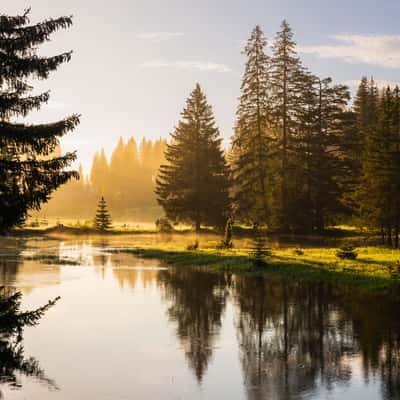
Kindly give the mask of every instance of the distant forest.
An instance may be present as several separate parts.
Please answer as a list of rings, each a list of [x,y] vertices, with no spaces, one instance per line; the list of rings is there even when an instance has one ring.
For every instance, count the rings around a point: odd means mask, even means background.
[[[154,141],[144,139],[138,144],[133,137],[124,142],[121,137],[109,160],[107,159],[104,149],[99,150],[94,156],[89,176],[85,177],[80,166],[80,180],[72,180],[56,191],[49,203],[45,204],[39,214],[33,213],[33,217],[84,219],[92,220],[100,197],[105,196],[111,213],[114,218],[127,219],[131,218],[143,222],[149,221],[153,222],[156,217],[163,213],[157,203],[154,192],[156,175],[159,167],[164,161],[164,154],[166,142],[163,138]]]

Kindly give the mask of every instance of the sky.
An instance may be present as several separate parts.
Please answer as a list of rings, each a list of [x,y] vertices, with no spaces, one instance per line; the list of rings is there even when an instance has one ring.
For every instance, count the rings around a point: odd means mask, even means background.
[[[31,123],[55,121],[73,113],[81,113],[81,123],[77,129],[62,140],[63,151],[76,150],[85,173],[89,172],[92,158],[95,152],[103,147],[109,157],[119,138],[135,137],[139,141],[144,137],[154,139],[169,136],[178,122],[185,101],[197,82],[201,84],[213,109],[225,146],[229,145],[235,120],[235,113],[245,59],[241,53],[245,42],[256,24],[260,25],[271,43],[283,19],[287,20],[293,29],[299,52],[305,66],[312,72],[322,77],[330,76],[338,83],[346,83],[354,90],[362,76],[372,76],[381,84],[400,82],[400,2],[396,0],[278,0],[112,0],[1,0],[0,13],[9,15],[20,14],[26,7],[31,7],[31,23],[47,18],[73,14],[74,27],[53,35],[53,40],[39,49],[40,55],[52,55],[72,49],[74,53],[71,62],[60,67],[48,80],[37,82],[35,92],[51,89],[51,100],[43,109],[28,116]]]

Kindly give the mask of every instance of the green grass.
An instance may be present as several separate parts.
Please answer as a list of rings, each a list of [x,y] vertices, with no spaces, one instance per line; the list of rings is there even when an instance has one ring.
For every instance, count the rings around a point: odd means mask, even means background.
[[[249,249],[216,250],[209,247],[194,251],[188,251],[173,244],[161,245],[131,249],[124,249],[120,251],[132,253],[140,257],[158,259],[170,265],[181,266],[194,266],[208,268],[206,270],[227,272],[285,276],[291,279],[298,279],[320,281],[327,281],[339,284],[354,286],[384,293],[400,298],[400,280],[392,278],[389,267],[396,266],[400,258],[400,251],[376,247],[364,247],[358,248],[358,258],[354,260],[341,260],[336,255],[336,248],[313,248],[301,249],[303,254],[297,256],[293,248],[273,250],[271,257],[266,258],[266,265],[262,268],[254,267],[252,260],[249,256]]]
[[[127,243],[136,247],[121,249],[119,251],[129,252],[145,258],[156,258],[173,265],[205,267],[209,270],[247,273],[256,274],[276,274],[289,277],[291,279],[306,279],[336,282],[340,284],[352,285],[393,294],[400,298],[400,280],[392,278],[390,268],[396,269],[400,263],[400,250],[393,250],[377,246],[365,245],[357,248],[358,256],[356,260],[344,260],[337,257],[336,252],[344,237],[348,241],[358,245],[369,243],[377,243],[377,240],[369,241],[357,231],[348,227],[335,227],[336,236],[327,234],[327,240],[321,240],[317,237],[307,237],[296,235],[270,236],[270,243],[273,248],[272,256],[266,259],[266,266],[262,269],[254,267],[249,252],[252,242],[249,234],[237,235],[234,241],[235,248],[231,250],[218,250],[217,247],[223,237],[215,232],[205,232],[197,234],[189,230],[182,230],[170,235],[157,234],[154,230],[145,230],[135,229],[130,231],[116,229],[104,235],[133,234],[123,239]],[[57,237],[64,234],[73,236],[86,235],[92,237],[99,235],[96,231],[82,227],[66,227],[62,229],[48,229],[38,234],[52,237]],[[200,240],[200,249],[195,251],[186,250],[187,246],[196,240]],[[22,229],[20,235],[37,235],[39,231]],[[336,231],[340,232],[339,239]]]

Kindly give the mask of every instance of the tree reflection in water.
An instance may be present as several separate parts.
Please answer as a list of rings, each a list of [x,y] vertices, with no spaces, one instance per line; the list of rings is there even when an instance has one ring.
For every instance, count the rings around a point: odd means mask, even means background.
[[[162,288],[165,298],[169,303],[168,313],[169,319],[177,325],[176,332],[185,354],[190,368],[194,373],[199,383],[201,383],[208,366],[221,326],[222,315],[225,308],[228,291],[226,279],[224,275],[203,272],[195,269],[183,268],[160,270],[157,277],[159,286]]]
[[[23,328],[36,326],[46,311],[54,305],[60,298],[56,298],[43,306],[33,311],[20,312],[22,294],[6,287],[0,287],[0,385],[7,385],[16,388],[21,386],[19,377],[24,376],[37,378],[41,382],[53,389],[57,389],[55,382],[48,378],[40,367],[38,361],[33,358],[25,358],[24,354],[23,339]],[[1,258],[0,268],[4,279],[3,281],[10,282],[17,272],[19,264],[19,253],[10,258]],[[0,390],[0,398],[2,394]]]
[[[157,277],[158,283],[168,304],[168,317],[176,326],[176,332],[190,367],[201,384],[212,356],[221,327],[222,318],[229,295],[235,303],[236,309],[235,323],[244,382],[248,399],[275,398],[285,400],[293,399],[323,390],[328,392],[338,385],[348,385],[353,377],[361,375],[365,383],[372,378],[379,377],[382,384],[382,397],[389,400],[400,399],[400,323],[397,318],[399,305],[361,290],[340,288],[325,283],[293,282],[279,278],[238,275],[232,277],[189,268],[178,268],[159,271]]]
[[[237,329],[240,348],[240,356],[248,399],[261,399],[268,398],[291,399],[314,391],[319,385],[329,391],[335,383],[343,384],[349,381],[354,374],[355,360],[361,358],[365,380],[380,373],[384,398],[393,399],[399,398],[399,325],[392,313],[397,306],[388,304],[382,299],[354,290],[338,289],[326,284],[315,284],[300,282],[294,283],[286,280],[257,278],[236,276],[234,292],[238,305]]]

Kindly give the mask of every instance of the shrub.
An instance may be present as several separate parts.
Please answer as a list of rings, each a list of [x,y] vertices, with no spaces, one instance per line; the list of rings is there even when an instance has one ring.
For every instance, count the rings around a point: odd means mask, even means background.
[[[299,255],[304,255],[304,251],[301,249],[297,248],[293,250],[294,255],[301,256]]]
[[[338,258],[345,259],[354,260],[356,259],[358,255],[355,246],[351,244],[344,244],[336,251],[336,255]]]
[[[165,233],[169,233],[174,231],[174,229],[172,225],[167,218],[158,218],[155,223],[157,231],[160,232]]]
[[[389,267],[388,267],[391,279],[400,279],[400,263],[398,260],[395,265],[389,265]]]
[[[187,245],[186,250],[190,251],[194,251],[199,249],[199,241],[196,239],[194,243],[190,244]]]

